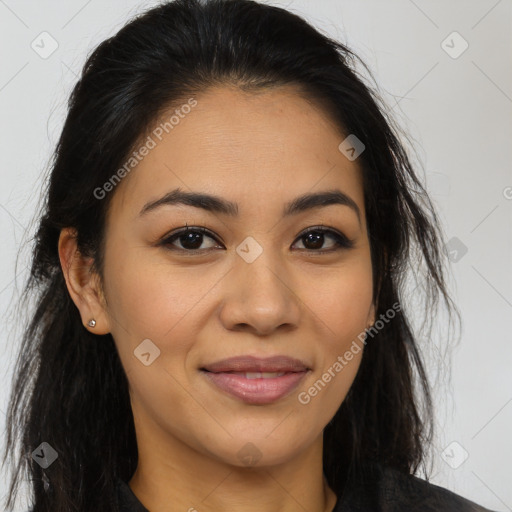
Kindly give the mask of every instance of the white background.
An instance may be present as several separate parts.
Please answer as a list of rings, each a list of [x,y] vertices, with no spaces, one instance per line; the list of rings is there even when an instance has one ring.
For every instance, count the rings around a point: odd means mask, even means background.
[[[424,168],[419,170],[437,206],[447,238],[457,237],[467,248],[467,253],[452,265],[452,292],[463,317],[460,341],[449,341],[451,379],[434,358],[427,364],[435,387],[438,433],[434,454],[435,472],[431,481],[496,511],[512,511],[512,439],[512,338],[508,324],[512,316],[512,81],[511,0],[385,0],[278,0],[271,2],[301,14],[322,31],[349,45],[369,64],[385,98],[402,127],[408,131]],[[2,49],[0,72],[0,142],[1,146],[0,227],[2,234],[0,264],[0,309],[2,316],[0,340],[0,426],[3,430],[12,369],[22,326],[16,325],[12,307],[25,278],[29,245],[25,245],[16,268],[14,263],[21,244],[29,241],[35,225],[31,224],[48,164],[65,116],[67,97],[90,50],[105,38],[115,33],[131,16],[157,3],[132,0],[66,0],[0,0],[0,45]],[[31,48],[31,44],[45,30],[58,42],[58,49],[45,60]],[[470,46],[456,59],[447,54],[441,44],[445,39],[456,53],[464,42],[451,35],[456,30]],[[424,341],[425,354],[435,354],[436,339]],[[7,474],[0,476],[0,498],[7,492]],[[466,451],[469,457],[460,465],[462,450]]]

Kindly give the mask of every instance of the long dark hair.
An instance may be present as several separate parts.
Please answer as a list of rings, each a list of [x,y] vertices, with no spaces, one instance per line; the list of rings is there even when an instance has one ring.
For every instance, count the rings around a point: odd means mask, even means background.
[[[450,312],[455,308],[447,292],[442,249],[442,231],[434,209],[400,139],[400,135],[380,96],[357,69],[360,59],[344,45],[318,32],[300,17],[285,10],[248,0],[178,0],[160,5],[135,18],[92,52],[70,97],[68,114],[52,161],[51,173],[35,238],[29,277],[23,289],[22,301],[36,298],[36,306],[24,332],[8,411],[5,461],[9,454],[16,459],[7,506],[13,505],[21,475],[28,474],[35,512],[115,510],[115,478],[129,481],[137,466],[137,448],[127,380],[111,335],[96,336],[84,328],[78,311],[67,290],[58,255],[58,238],[62,227],[75,227],[80,253],[94,258],[94,269],[103,280],[104,219],[113,191],[100,201],[93,192],[112,177],[164,110],[215,85],[234,85],[249,91],[292,84],[327,110],[345,135],[354,134],[367,146],[357,161],[363,172],[368,234],[370,238],[377,319],[402,300],[408,268],[423,269],[424,308],[430,314],[442,301]],[[413,475],[424,462],[434,433],[431,389],[404,302],[393,318],[367,342],[359,370],[348,395],[324,432],[324,471],[330,487],[340,496],[349,478],[357,475],[365,461],[373,461]],[[44,441],[58,453],[58,459],[45,470],[30,455]]]

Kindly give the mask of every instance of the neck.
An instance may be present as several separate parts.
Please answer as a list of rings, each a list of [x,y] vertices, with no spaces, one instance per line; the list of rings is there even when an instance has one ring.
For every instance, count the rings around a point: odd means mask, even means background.
[[[153,512],[167,512],[171,510],[181,510],[191,512],[226,512],[234,510],[238,512],[294,512],[301,510],[312,512],[332,512],[337,500],[335,493],[330,489],[323,474],[322,457],[323,440],[321,436],[311,445],[291,459],[279,464],[264,466],[245,467],[235,466],[194,450],[189,446],[175,439],[169,440],[168,435],[163,443],[163,435],[145,435],[143,444],[138,443],[138,466],[129,483],[130,488],[145,507]]]

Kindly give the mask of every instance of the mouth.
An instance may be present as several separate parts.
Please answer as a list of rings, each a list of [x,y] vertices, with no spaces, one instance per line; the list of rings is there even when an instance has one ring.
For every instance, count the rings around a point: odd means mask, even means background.
[[[227,371],[225,372],[209,372],[212,373],[222,373],[234,375],[238,375],[246,378],[247,379],[261,379],[259,378],[267,379],[280,377],[289,373],[295,373],[293,372],[261,372],[253,371],[249,372],[231,371]],[[207,369],[203,371],[208,371]]]
[[[257,405],[263,405],[275,402],[290,394],[306,376],[309,370],[297,372],[210,372],[206,370],[202,370],[209,383],[219,390],[248,404]]]
[[[306,363],[298,359],[282,355],[264,358],[247,355],[248,356],[241,356],[224,359],[204,366],[200,369],[215,373],[226,372],[237,373],[285,373],[306,371],[310,369]]]
[[[263,405],[275,402],[291,393],[300,383],[311,370],[305,363],[296,359],[280,356],[263,359],[250,356],[244,356],[220,361],[200,368],[201,372],[215,389],[238,399],[248,404],[257,405]]]

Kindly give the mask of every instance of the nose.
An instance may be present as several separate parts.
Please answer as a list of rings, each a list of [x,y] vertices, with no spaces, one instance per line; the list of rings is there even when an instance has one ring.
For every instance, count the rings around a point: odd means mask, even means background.
[[[263,336],[271,334],[278,329],[285,330],[293,330],[299,325],[302,303],[299,297],[299,291],[294,288],[293,280],[286,271],[273,265],[269,259],[265,257],[265,250],[254,262],[248,263],[240,258],[235,262],[235,266],[227,275],[224,290],[225,294],[220,313],[220,319],[226,330],[247,331],[259,336]]]

